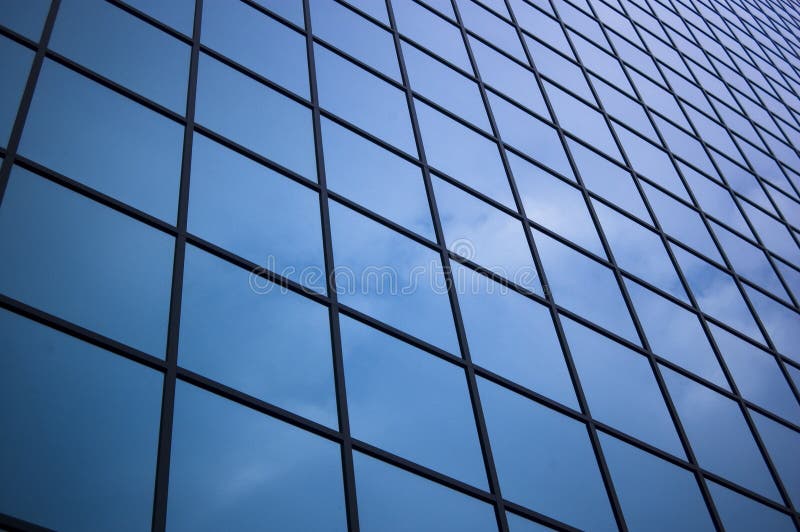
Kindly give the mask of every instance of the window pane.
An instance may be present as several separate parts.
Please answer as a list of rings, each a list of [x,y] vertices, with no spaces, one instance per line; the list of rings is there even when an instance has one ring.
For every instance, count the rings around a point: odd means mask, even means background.
[[[0,470],[5,480],[0,484],[0,511],[45,527],[65,531],[114,530],[127,531],[150,530],[163,378],[155,371],[2,309],[0,313],[0,341],[4,347],[0,361],[0,400],[5,407],[0,410],[0,422],[4,428],[4,436],[0,441]]]
[[[617,134],[624,149],[635,171],[645,176],[679,196],[688,200],[688,196],[673,165],[666,152],[622,127],[616,127]]]
[[[198,78],[196,121],[242,145],[309,179],[316,180],[316,173],[311,116],[310,110],[254,80],[224,65],[211,57],[201,54]]]
[[[750,532],[754,530],[768,530],[778,532],[792,532],[796,530],[789,516],[774,510],[764,505],[713,482],[708,482],[709,489],[714,500],[715,505],[725,530],[731,532]]]
[[[617,428],[635,437],[680,457],[685,457],[683,449],[652,370],[646,357],[635,352],[563,316],[562,323],[590,410],[594,418]]]
[[[189,231],[266,268],[321,292],[325,291],[321,228],[317,193],[200,135],[195,135],[193,151],[188,227]]]
[[[598,468],[585,425],[490,382],[480,379],[479,386],[493,453],[504,498],[518,503],[577,527],[592,530],[617,530],[615,522]]]
[[[339,193],[387,218],[432,240],[435,236],[422,174],[420,168],[359,135],[323,117],[321,122],[327,184],[332,191]]]
[[[4,73],[0,83],[0,147],[5,147],[10,136],[17,113],[19,103],[26,84],[29,71],[34,56],[34,52],[4,37],[0,37],[0,70]]]
[[[459,30],[454,26],[412,0],[394,0],[392,4],[397,25],[399,31],[470,74],[472,71],[464,43]]]
[[[126,0],[126,2],[134,7],[188,35],[192,34],[195,0],[172,0],[168,2],[161,0]]]
[[[508,159],[528,218],[558,233],[566,238],[596,254],[605,257],[600,240],[581,192],[576,188],[513,153],[508,153]]]
[[[314,49],[320,102],[321,106],[410,154],[416,154],[416,147],[405,96],[403,92],[322,46],[316,45]]]
[[[0,24],[1,24],[34,41],[39,41],[50,5],[50,0],[32,0],[24,2],[17,0],[0,0]]]
[[[777,302],[763,294],[749,287],[745,287],[745,291],[778,351],[790,357],[797,362],[800,362],[800,328],[797,327],[800,317],[796,312]]]
[[[307,67],[306,42],[305,37],[277,21],[237,0],[203,0],[203,25],[201,35],[204,43],[250,69],[306,98],[309,96],[309,79]]]
[[[170,466],[169,501],[167,516],[167,530],[217,531],[226,529],[251,530],[262,529],[267,522],[270,528],[289,531],[325,530],[346,531],[340,450],[339,445],[185,383],[179,381],[176,391],[174,422]],[[313,501],[313,511],[308,511],[308,501]]]
[[[697,316],[654,292],[634,282],[626,280],[626,285],[651,349],[655,353],[714,383],[727,388],[725,379],[716,357]],[[680,334],[674,333],[680,330]]]
[[[179,364],[184,367],[251,395],[329,426],[336,427],[337,421],[328,315],[327,308],[264,279],[255,278],[246,271],[193,247],[187,246],[181,321]]]
[[[544,532],[554,530],[550,528],[535,522],[531,521],[512,513],[506,512],[506,514],[510,532]]]
[[[497,529],[495,517],[492,506],[400,469],[355,451],[354,456],[360,530],[364,532],[401,532],[431,530],[442,532],[490,532]]]
[[[56,171],[173,224],[176,216],[183,138],[183,127],[121,96],[48,59],[43,66],[19,148],[20,153]]]
[[[458,288],[459,303],[473,362],[487,369],[537,392],[552,398],[577,410],[578,404],[566,364],[555,330],[552,318],[546,307],[491,280],[487,277],[467,267],[454,264],[453,276]]]
[[[458,0],[458,6],[462,21],[467,29],[473,31],[523,62],[526,58],[520,40],[513,26],[496,16],[490,11],[481,7],[471,0]]]
[[[541,287],[522,223],[470,194],[438,178],[434,178],[434,188],[446,241],[450,250],[530,290],[541,293]]]
[[[465,184],[510,207],[514,205],[513,199],[497,144],[489,139],[469,129],[421,102],[415,100],[415,106],[428,163]]]
[[[800,454],[800,433],[791,429],[755,412],[751,411],[752,418],[771,458],[781,480],[784,485],[794,505],[800,500],[800,463],[797,459]]]
[[[455,354],[459,353],[450,304],[447,293],[439,254],[333,201],[330,206],[334,258],[336,263],[336,278],[339,301]]]
[[[452,477],[484,489],[489,489],[467,386],[466,375],[462,369],[343,315],[340,320],[347,387],[347,395],[351,432],[354,437]]]
[[[628,527],[632,530],[641,530],[670,532],[676,530],[711,531],[715,529],[693,474],[657,457],[605,434],[599,433],[603,449]]]
[[[733,401],[694,381],[662,367],[661,370],[691,445],[697,457],[700,466],[742,485],[764,496],[779,500],[779,495],[738,405]]]
[[[121,214],[17,167],[13,169],[0,212],[0,254],[6,259],[0,262],[0,290],[6,295],[158,357],[163,357],[166,343],[174,239]]]
[[[291,22],[300,26],[304,26],[304,16],[302,0],[252,0],[256,3],[285,18]]]
[[[784,225],[755,207],[749,204],[743,202],[743,206],[749,219],[755,228],[765,245],[774,252],[797,264],[800,263],[800,250],[792,239],[788,228]]]
[[[638,343],[637,336],[630,316],[612,271],[608,268],[565,245],[535,230],[534,234],[549,286],[556,303],[630,340]]]
[[[102,0],[66,0],[61,2],[50,43],[52,49],[105,76],[180,114],[185,113],[189,65],[190,47],[165,33]]]

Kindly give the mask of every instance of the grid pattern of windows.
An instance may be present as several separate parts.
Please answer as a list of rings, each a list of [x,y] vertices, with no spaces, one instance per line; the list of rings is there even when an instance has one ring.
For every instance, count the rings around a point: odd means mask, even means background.
[[[800,70],[800,3],[789,0],[0,0],[0,411],[0,528],[15,530],[280,530],[285,531],[800,530]]]

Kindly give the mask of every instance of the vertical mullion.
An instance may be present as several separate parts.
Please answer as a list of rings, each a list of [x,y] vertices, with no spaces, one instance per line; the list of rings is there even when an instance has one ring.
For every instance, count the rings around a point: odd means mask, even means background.
[[[198,71],[203,0],[195,0],[186,107],[186,123],[184,133],[177,219],[172,280],[167,339],[166,362],[166,369],[163,386],[162,405],[159,434],[152,528],[154,532],[162,532],[166,527],[173,422],[177,376],[177,365],[179,336],[188,214],[189,186],[191,167]]]
[[[329,204],[321,131],[321,120],[318,88],[316,74],[310,0],[303,0],[306,45],[311,103],[316,165],[318,180],[320,187],[319,197],[324,258],[326,273],[326,285],[329,302],[329,316],[335,387],[339,428],[342,437],[341,454],[344,496],[348,528],[349,532],[358,532],[360,527],[358,515],[353,449],[349,420],[340,327],[338,294],[335,280],[332,236],[330,219]]]
[[[29,111],[35,89],[43,64],[49,42],[53,29],[60,4],[60,0],[52,0],[43,27],[31,65],[26,82],[5,151],[5,156],[0,167],[0,205],[1,207],[11,171],[15,160],[25,122]]]
[[[417,149],[422,168],[424,183],[432,218],[450,304],[462,357],[464,357],[467,382],[471,405],[477,428],[479,440],[490,490],[494,500],[494,508],[499,532],[508,532],[507,516],[492,452],[488,431],[479,394],[476,376],[469,349],[463,320],[460,310],[447,247],[433,189],[433,185],[415,109],[414,100],[402,51],[401,42],[392,6],[391,0],[385,0],[399,65]]]

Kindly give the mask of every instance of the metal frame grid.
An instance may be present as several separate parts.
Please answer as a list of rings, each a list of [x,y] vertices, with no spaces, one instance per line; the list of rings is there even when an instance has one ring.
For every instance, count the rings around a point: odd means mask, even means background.
[[[792,1],[762,2],[731,0],[629,0],[640,8],[657,14],[652,5],[668,10],[685,25],[676,29],[657,16],[652,18],[667,38],[667,42],[636,21],[624,3],[596,0],[582,8],[564,0],[597,22],[662,145],[669,146],[656,123],[656,116],[699,141],[719,175],[723,175],[711,154],[719,152],[703,139],[686,108],[718,122],[729,135],[775,211],[774,215],[733,189],[724,177],[716,177],[744,217],[757,242],[701,209],[677,161],[708,177],[702,169],[666,150],[691,201],[687,202],[647,177],[636,172],[615,130],[622,123],[607,112],[589,76],[604,78],[581,60],[570,33],[584,35],[560,15],[555,1],[545,0],[560,27],[598,106],[540,72],[524,38],[533,38],[556,53],[564,55],[520,25],[509,0],[502,0],[527,59],[521,61],[464,25],[456,0],[451,0],[456,20],[451,21],[419,0],[414,0],[436,16],[457,24],[475,76],[439,57],[433,57],[477,83],[492,131],[487,133],[412,89],[400,44],[405,41],[432,55],[426,48],[398,31],[390,0],[385,0],[389,16],[388,25],[350,4],[344,6],[392,34],[400,68],[400,83],[312,34],[309,0],[303,0],[305,29],[249,0],[241,1],[305,36],[310,85],[310,101],[297,96],[274,82],[201,44],[202,0],[196,0],[191,37],[118,0],[106,1],[191,46],[187,105],[184,117],[47,48],[61,0],[53,0],[39,42],[34,42],[0,25],[0,34],[36,52],[7,148],[0,151],[0,203],[13,165],[18,165],[176,238],[166,356],[163,360],[0,294],[0,306],[164,373],[164,384],[152,530],[165,530],[172,423],[176,382],[182,380],[340,444],[349,531],[359,531],[353,460],[354,449],[494,505],[499,530],[507,532],[506,510],[563,531],[572,527],[503,498],[477,387],[477,377],[484,378],[585,424],[619,530],[628,530],[598,438],[600,430],[693,473],[718,531],[724,528],[704,480],[711,480],[790,516],[800,530],[800,514],[792,502],[748,411],[755,411],[797,432],[800,427],[743,398],[709,329],[711,323],[750,343],[756,343],[726,324],[702,312],[671,248],[675,245],[707,259],[689,246],[664,232],[642,187],[644,182],[698,213],[725,262],[718,267],[733,278],[797,401],[800,395],[786,368],[800,366],[777,351],[745,290],[745,285],[798,312],[800,306],[776,264],[798,268],[766,247],[744,211],[743,204],[758,209],[791,228],[773,197],[778,187],[758,176],[740,144],[748,141],[730,129],[716,105],[727,105],[704,88],[694,69],[700,66],[677,46],[673,33],[701,44],[698,34],[718,44],[728,57],[720,58],[697,46],[714,71],[705,71],[725,86],[770,157],[777,159],[764,135],[782,135],[789,144],[800,135],[800,112],[788,107],[786,117],[773,113],[761,94],[775,94],[782,101],[776,84],[800,103],[800,42],[795,33],[800,27],[800,5]],[[328,274],[328,296],[315,293],[187,231],[191,152],[195,131],[319,193],[325,268],[330,273],[334,265],[328,202],[330,198],[437,252],[443,264],[461,353],[458,357],[339,302],[334,277]],[[327,306],[329,312],[339,432],[180,367],[177,357],[185,247],[187,243],[259,275]],[[185,127],[177,223],[173,226],[17,154],[22,131],[45,56]],[[484,491],[353,438],[350,434],[339,323],[340,312],[464,369],[490,488]],[[469,39],[483,43],[533,74],[550,116],[540,117],[493,88],[501,97],[554,126],[608,260],[583,249],[528,218],[509,163],[507,151],[543,168],[539,162],[502,140],[488,98],[489,87],[480,76]],[[548,307],[578,399],[580,410],[573,410],[473,363],[450,270],[455,260]],[[562,129],[543,83],[544,79],[601,113],[673,265],[690,300],[687,304],[618,266],[592,203],[607,205],[647,228],[645,223],[586,187],[566,140],[592,148],[585,141]],[[311,109],[318,180],[317,184],[194,122],[199,57],[202,52]],[[558,315],[572,319],[647,357],[687,457],[685,461],[592,418]],[[421,167],[435,231],[435,243],[327,188],[320,125],[323,116]],[[783,506],[700,467],[697,461],[658,366],[664,366],[737,402],[783,500]],[[442,179],[521,222],[536,268],[545,288],[544,298],[448,250],[433,192],[432,175]],[[415,159],[382,140],[320,107],[314,63],[315,43],[333,51],[405,93],[419,159]],[[547,278],[532,235],[538,230],[612,270],[643,348],[556,304],[547,287]],[[417,99],[498,144],[516,211],[428,166],[414,104]],[[731,391],[709,382],[652,352],[623,279],[632,279],[698,317]],[[763,251],[791,300],[786,302],[736,273],[709,224],[714,221]],[[673,48],[714,111],[711,117],[676,92],[664,71],[679,74],[651,51],[644,34]],[[665,88],[674,96],[691,132],[649,106],[632,79],[631,71]],[[663,80],[657,80],[620,57],[613,39],[622,39],[650,57]],[[630,23],[638,43],[605,23],[595,10],[599,2]],[[744,98],[768,110],[775,129],[771,133],[748,116]],[[731,85],[714,63],[728,62],[749,87],[755,99]],[[789,188],[783,192],[798,205],[800,172],[779,164]],[[747,34],[759,50],[740,43],[744,56],[726,46],[719,33],[735,41],[737,33]],[[0,514],[0,525],[15,530],[41,530],[36,525]],[[744,61],[764,75],[768,90],[749,78],[736,61]],[[702,28],[682,15],[689,11],[706,26]],[[758,64],[768,64],[780,80],[763,71]],[[487,17],[502,17],[478,2]],[[722,26],[704,16],[701,9],[716,15]],[[780,9],[785,18],[769,16],[773,9]],[[522,0],[531,8],[546,13],[530,0]],[[788,229],[795,242],[800,244],[798,233]]]

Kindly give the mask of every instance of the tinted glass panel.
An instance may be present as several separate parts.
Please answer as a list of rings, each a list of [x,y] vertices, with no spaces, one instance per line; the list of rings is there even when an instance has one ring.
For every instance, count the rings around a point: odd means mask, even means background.
[[[716,508],[725,529],[731,532],[748,532],[759,529],[780,532],[791,532],[796,530],[789,516],[774,510],[764,505],[713,482],[708,482],[709,487]]]
[[[749,287],[745,287],[745,291],[766,329],[768,334],[778,350],[800,363],[800,329],[797,325],[800,319],[800,315],[792,310],[761,293]]]
[[[168,24],[187,35],[191,35],[193,24],[195,0],[173,0],[166,2],[159,0],[126,0],[127,3],[162,22]]]
[[[20,168],[14,168],[0,210],[0,253],[5,259],[0,262],[0,289],[6,295],[156,356],[163,356],[165,351],[174,241],[171,237]]]
[[[0,3],[0,23],[9,28],[32,40],[37,41],[39,40],[50,5],[50,0],[34,0],[23,2],[16,0],[2,0]]]
[[[776,422],[760,414],[750,411],[753,419],[781,480],[793,502],[800,500],[800,464],[797,459],[800,454],[800,433]]]
[[[435,14],[412,0],[394,0],[392,4],[398,30],[463,70],[471,72],[469,60],[463,40],[458,29]]]
[[[329,328],[327,308],[258,277],[189,245],[186,253],[180,338],[179,365],[271,403],[332,427],[337,425]]]
[[[0,146],[5,147],[11,132],[17,112],[18,105],[27,81],[28,74],[34,55],[33,51],[25,48],[4,37],[0,37],[0,69],[4,73],[0,85]]]
[[[0,314],[0,341],[4,347],[0,361],[0,401],[11,408],[0,408],[0,420],[5,428],[0,444],[0,473],[5,480],[0,485],[0,512],[50,528],[65,531],[150,530],[163,378],[157,372],[42,325],[2,310]]]
[[[155,216],[174,223],[176,217],[183,137],[183,127],[113,92],[48,59],[43,66],[19,148],[20,153],[54,170]]]
[[[171,454],[167,530],[183,530],[260,529],[267,523],[277,529],[291,531],[323,530],[346,531],[340,450],[336,444],[180,381],[177,386]],[[310,499],[314,504],[314,511],[306,511],[306,503]]]

